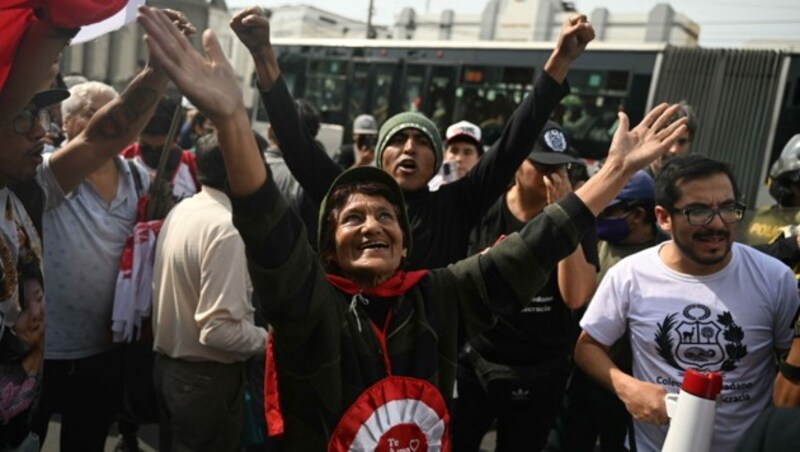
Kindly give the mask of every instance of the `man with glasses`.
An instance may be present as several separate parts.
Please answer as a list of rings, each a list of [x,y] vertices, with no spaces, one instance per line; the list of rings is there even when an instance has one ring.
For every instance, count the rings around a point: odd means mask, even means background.
[[[569,357],[574,339],[574,330],[571,311],[582,307],[594,291],[598,264],[596,235],[591,231],[585,234],[575,251],[560,261],[542,289],[524,303],[525,307],[519,312],[503,313],[502,319],[470,341],[460,356],[457,382],[458,394],[453,411],[453,449],[460,451],[479,451],[482,437],[497,418],[497,450],[541,450],[560,407],[570,368]],[[473,231],[470,242],[469,255],[481,252],[505,235],[521,230],[528,221],[542,213],[547,205],[555,202],[572,191],[567,172],[569,165],[577,165],[581,162],[567,153],[569,144],[565,132],[556,123],[549,121],[526,159],[515,174],[513,184],[494,204]],[[487,376],[487,369],[494,369],[494,376]]]
[[[648,249],[623,260],[607,273],[581,322],[583,329],[575,353],[576,362],[584,371],[618,396],[634,419],[636,449],[640,451],[660,451],[669,426],[663,396],[679,391],[685,369],[720,372],[723,376],[723,387],[716,415],[711,449],[717,451],[734,450],[742,435],[769,404],[775,372],[775,355],[789,348],[793,335],[792,324],[798,308],[798,298],[794,274],[782,263],[747,246],[733,242],[734,229],[743,216],[745,208],[739,201],[740,195],[730,168],[723,163],[699,155],[673,158],[665,164],[656,180],[656,216],[661,229],[672,234],[672,240]],[[632,376],[623,372],[609,359],[608,348],[628,330],[634,357]]]

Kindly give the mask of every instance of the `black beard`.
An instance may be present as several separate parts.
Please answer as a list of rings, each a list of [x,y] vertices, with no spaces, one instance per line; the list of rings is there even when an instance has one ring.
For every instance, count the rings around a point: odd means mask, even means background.
[[[721,257],[705,258],[699,256],[685,244],[679,241],[676,234],[673,237],[673,241],[682,253],[684,255],[692,261],[698,264],[710,266],[715,265],[723,261],[730,254],[732,243],[728,242],[726,251]],[[706,230],[692,235],[692,239],[701,239],[707,237],[718,235],[729,241],[730,233],[725,230]]]

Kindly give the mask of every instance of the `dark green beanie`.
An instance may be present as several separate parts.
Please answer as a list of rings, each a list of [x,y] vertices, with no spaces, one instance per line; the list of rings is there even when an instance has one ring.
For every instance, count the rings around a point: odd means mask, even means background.
[[[398,222],[404,234],[405,246],[410,253],[411,245],[411,229],[406,207],[405,199],[402,191],[397,183],[389,174],[382,170],[371,166],[363,166],[347,170],[340,174],[334,181],[322,201],[319,212],[318,233],[318,246],[320,253],[322,253],[324,244],[325,234],[334,233],[336,231],[328,231],[329,226],[327,219],[331,209],[328,201],[331,194],[335,189],[341,186],[363,183],[377,182],[387,186],[396,198],[399,205],[399,215]]]
[[[428,118],[420,113],[412,112],[405,112],[396,115],[388,119],[381,127],[379,133],[375,156],[377,167],[382,169],[382,155],[384,148],[391,137],[403,129],[412,128],[419,130],[429,138],[433,146],[433,150],[435,158],[434,174],[438,173],[443,161],[443,144],[438,130],[435,124]]]

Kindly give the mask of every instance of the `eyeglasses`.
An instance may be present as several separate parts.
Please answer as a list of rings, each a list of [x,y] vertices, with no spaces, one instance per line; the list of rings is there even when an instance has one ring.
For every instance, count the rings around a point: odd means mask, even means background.
[[[13,118],[12,123],[12,127],[14,132],[21,135],[27,135],[32,131],[37,121],[45,131],[49,130],[52,120],[49,111],[46,109],[42,109],[34,110],[26,109]]]
[[[716,209],[708,207],[691,207],[679,209],[672,209],[673,212],[677,212],[683,214],[686,218],[689,224],[695,226],[704,226],[710,224],[715,216],[719,215],[720,219],[727,224],[735,224],[742,220],[746,207],[742,204],[736,203],[734,204],[726,205]]]

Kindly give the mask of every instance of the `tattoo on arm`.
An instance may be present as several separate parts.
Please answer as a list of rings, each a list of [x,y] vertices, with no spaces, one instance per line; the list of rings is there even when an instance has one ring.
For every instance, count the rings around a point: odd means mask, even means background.
[[[157,90],[145,87],[139,87],[134,89],[129,93],[122,94],[121,102],[114,106],[99,119],[96,127],[88,127],[86,131],[88,140],[107,140],[116,139],[127,133],[134,124],[141,121],[144,115],[155,106],[158,101],[160,94]]]

